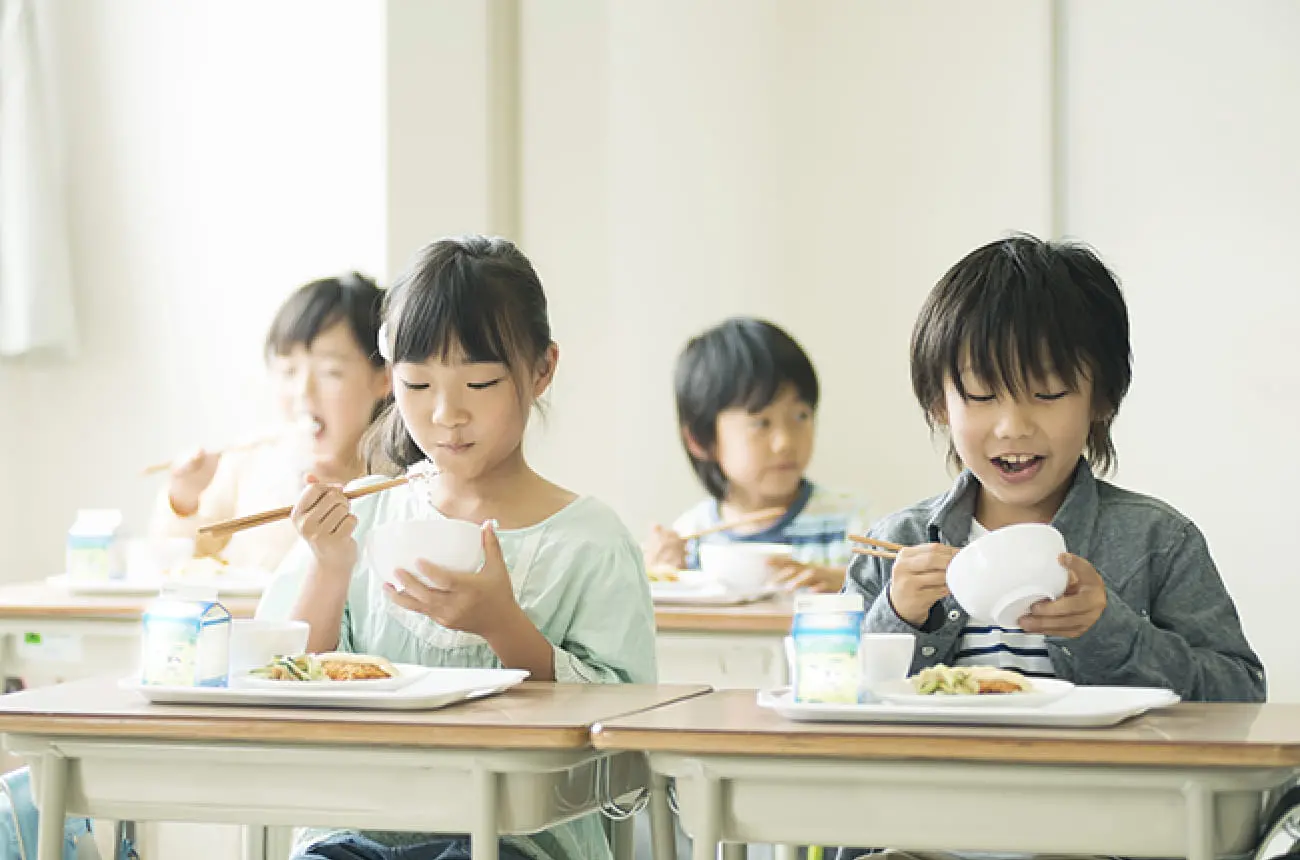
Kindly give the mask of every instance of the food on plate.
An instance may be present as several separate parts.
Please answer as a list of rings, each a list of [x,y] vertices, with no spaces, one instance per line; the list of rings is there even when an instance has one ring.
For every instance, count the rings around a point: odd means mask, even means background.
[[[681,578],[678,570],[672,567],[657,566],[646,569],[651,582],[678,582]]]
[[[208,579],[225,575],[229,568],[228,562],[216,556],[202,556],[188,559],[178,566],[172,567],[163,571],[164,577],[179,579]]]
[[[384,658],[371,655],[335,652],[331,653],[276,657],[264,666],[252,670],[249,674],[254,677],[286,681],[331,681],[380,680],[395,677],[398,673],[393,664]]]
[[[926,669],[909,679],[917,693],[923,695],[1004,695],[1030,692],[1033,686],[1023,675],[1011,670],[983,666],[953,667],[940,664]]]
[[[356,680],[377,680],[395,677],[398,670],[386,659],[378,656],[340,652],[335,652],[317,655],[325,675],[331,680],[341,681]]]

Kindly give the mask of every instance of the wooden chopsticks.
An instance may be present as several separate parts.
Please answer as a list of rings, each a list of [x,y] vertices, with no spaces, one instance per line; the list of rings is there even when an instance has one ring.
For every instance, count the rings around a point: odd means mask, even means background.
[[[198,529],[200,535],[222,538],[252,528],[287,519],[293,511],[292,505],[205,526]],[[345,492],[345,496],[351,500],[361,498],[399,486],[411,480],[412,475],[405,475],[400,477]]]
[[[704,536],[746,525],[752,525],[777,519],[784,515],[787,509],[782,507],[776,507],[749,513],[725,522],[721,522],[680,536],[684,540],[688,541],[697,539]]]
[[[228,446],[208,453],[220,455],[234,452],[254,449],[272,444],[277,441],[284,434],[274,434]],[[174,461],[153,463],[142,470],[143,475],[151,475],[169,471],[173,465]]]
[[[867,544],[867,546],[852,546],[852,553],[887,559],[896,559],[899,552],[903,549],[903,545],[866,536],[854,535],[849,535],[849,540],[856,544]]]

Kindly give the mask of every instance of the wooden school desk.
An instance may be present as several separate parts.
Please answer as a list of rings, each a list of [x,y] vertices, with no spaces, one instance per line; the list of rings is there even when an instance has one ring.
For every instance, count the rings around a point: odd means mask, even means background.
[[[26,678],[31,686],[114,673],[125,674],[138,665],[141,617],[153,597],[132,595],[111,597],[76,595],[42,582],[0,586],[0,678]],[[256,598],[222,598],[222,602],[235,617],[251,617],[256,607]]]
[[[474,860],[496,860],[498,834],[534,832],[600,808],[602,802],[648,785],[643,755],[599,752],[589,744],[592,724],[701,694],[703,687],[526,684],[496,696],[429,712],[398,712],[151,705],[110,678],[87,680],[0,698],[0,727],[7,747],[31,763],[41,818],[39,860],[60,860],[64,812],[103,818],[418,830],[472,834]],[[625,827],[619,845],[631,848]]]
[[[703,684],[719,689],[776,687],[789,683],[783,641],[790,631],[793,612],[791,600],[783,597],[739,606],[717,607],[699,607],[655,605],[657,633],[656,642],[660,682],[665,683],[688,683]]]
[[[0,678],[25,678],[31,686],[125,672],[137,665],[142,613],[152,598],[145,596],[104,597],[74,595],[43,582],[0,586]],[[732,607],[656,606],[657,644],[661,683],[706,684],[717,688],[770,687],[787,683],[782,638],[789,633],[793,610],[789,600],[779,599]],[[251,617],[258,601],[248,598],[221,598],[234,617]]]
[[[685,829],[695,838],[695,860],[712,860],[718,842],[882,846],[918,850],[983,851],[1189,858],[1199,860],[1250,849],[1256,835],[1262,794],[1300,770],[1300,705],[1179,705],[1106,729],[1073,730],[795,723],[757,706],[754,691],[722,691],[599,724],[592,735],[597,749],[646,751],[661,795],[672,777]]]

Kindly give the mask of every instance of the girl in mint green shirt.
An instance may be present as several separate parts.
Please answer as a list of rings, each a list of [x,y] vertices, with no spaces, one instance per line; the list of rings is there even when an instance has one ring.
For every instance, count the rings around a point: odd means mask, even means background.
[[[529,261],[506,239],[471,236],[437,241],[423,249],[386,299],[379,346],[393,373],[394,403],[377,424],[370,452],[393,471],[419,465],[437,476],[349,503],[339,486],[311,484],[295,505],[292,521],[303,539],[281,566],[258,615],[286,614],[310,623],[309,651],[347,650],[432,666],[476,666],[527,669],[534,680],[586,683],[651,683],[655,680],[653,611],[639,548],[611,508],[551,483],[528,467],[521,444],[532,406],[550,385],[558,362],[541,285]],[[482,523],[485,564],[476,574],[454,573],[422,561],[418,571],[396,571],[401,589],[388,582],[388,571],[372,570],[357,549],[371,529],[389,521],[446,518]],[[309,860],[469,860],[468,838],[442,834],[313,832],[301,839],[294,857]],[[567,860],[610,856],[598,817],[593,814],[535,835],[502,839],[501,857]]]

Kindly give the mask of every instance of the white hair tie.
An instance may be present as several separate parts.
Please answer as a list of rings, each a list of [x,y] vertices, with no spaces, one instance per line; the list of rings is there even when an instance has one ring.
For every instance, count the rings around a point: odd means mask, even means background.
[[[382,358],[389,364],[393,364],[392,351],[392,347],[389,341],[389,332],[388,325],[385,321],[380,327],[378,333],[378,351]]]

